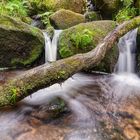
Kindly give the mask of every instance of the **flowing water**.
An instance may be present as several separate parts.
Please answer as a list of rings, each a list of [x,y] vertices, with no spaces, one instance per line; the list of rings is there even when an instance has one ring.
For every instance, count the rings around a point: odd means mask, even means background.
[[[55,84],[49,87],[38,91],[31,96],[26,98],[19,103],[18,103],[16,107],[4,109],[0,111],[0,132],[1,140],[47,140],[129,140],[131,139],[136,140],[140,140],[140,96],[139,98],[140,91],[139,84],[140,86],[140,81],[138,76],[134,74],[135,70],[135,64],[136,36],[137,30],[135,30],[130,32],[120,39],[118,44],[120,51],[119,59],[116,68],[117,71],[113,74],[109,75],[100,75],[86,74],[80,73],[73,76],[67,80],[63,83],[59,84]],[[7,78],[13,77],[15,73],[9,73],[1,72],[0,77],[1,83],[5,82]],[[47,61],[55,61],[54,57],[47,56]],[[53,42],[57,42],[57,38],[56,40]],[[48,44],[49,42],[45,43]]]
[[[139,29],[134,29],[136,30],[133,30],[127,33],[125,36],[121,37],[118,44],[119,50],[120,54],[119,52],[118,67],[118,71],[116,72],[121,73],[125,72],[129,73],[133,73],[135,72],[136,60],[136,44],[137,30]]]
[[[57,44],[59,36],[62,31],[63,30],[56,30],[55,29],[54,34],[52,41],[50,37],[46,32],[43,33],[45,38],[45,62],[47,63],[48,62],[52,62],[57,60]]]

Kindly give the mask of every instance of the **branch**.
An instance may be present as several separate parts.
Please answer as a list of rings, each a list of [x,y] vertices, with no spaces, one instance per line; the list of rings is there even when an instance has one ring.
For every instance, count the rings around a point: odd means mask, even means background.
[[[114,43],[116,43],[119,38],[131,30],[140,26],[140,16],[138,16],[129,21],[127,21],[120,25],[114,30],[105,37],[104,39],[96,48],[91,51],[87,53],[82,54],[78,54],[71,57],[65,59],[59,60],[50,64],[45,64],[27,71],[23,74],[8,82],[0,87],[0,107],[6,106],[8,105],[12,105],[24,98],[30,95],[34,92],[38,90],[52,85],[56,83],[61,82],[65,80],[74,74],[83,69],[85,69],[97,64],[98,63],[103,59],[107,51],[112,47]]]

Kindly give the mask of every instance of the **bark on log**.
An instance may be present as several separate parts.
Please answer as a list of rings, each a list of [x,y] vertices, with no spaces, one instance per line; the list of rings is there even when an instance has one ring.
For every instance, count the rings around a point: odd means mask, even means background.
[[[45,64],[27,71],[23,74],[12,80],[7,82],[6,84],[0,86],[0,107],[1,107],[14,104],[27,96],[31,95],[34,92],[45,87],[47,87],[56,83],[61,82],[65,80],[74,74],[83,69],[85,69],[97,64],[98,63],[103,59],[107,51],[112,47],[114,43],[116,43],[119,38],[131,30],[140,26],[140,16],[138,16],[129,21],[127,21],[120,25],[114,30],[105,37],[104,39],[96,48],[89,52],[84,54],[78,54],[71,57],[54,62],[50,64]]]

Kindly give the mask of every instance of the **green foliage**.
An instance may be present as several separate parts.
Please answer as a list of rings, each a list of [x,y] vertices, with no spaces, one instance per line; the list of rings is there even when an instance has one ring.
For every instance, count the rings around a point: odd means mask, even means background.
[[[92,42],[93,36],[92,32],[87,29],[86,29],[81,32],[83,33],[77,32],[76,34],[72,34],[71,37],[71,41],[73,42],[73,46],[74,45],[78,48],[84,48],[91,44]]]
[[[118,22],[122,22],[130,19],[136,16],[137,14],[137,10],[133,5],[133,0],[121,0],[122,2],[122,9],[120,10],[119,11],[116,16],[117,17],[115,17]]]
[[[52,12],[46,12],[42,14],[39,14],[39,15],[41,18],[41,20],[46,27],[51,26],[49,18],[50,15],[54,13]]]
[[[67,47],[69,46],[63,46],[59,51],[61,57],[64,58],[68,57],[73,55],[72,51]]]
[[[11,103],[14,103],[12,104],[16,103],[17,95],[17,89],[16,88],[12,88],[11,91],[11,95],[12,93],[11,98]]]
[[[133,1],[134,0],[120,0],[123,2],[123,6],[126,6],[127,7],[132,5]]]
[[[116,16],[116,20],[119,22],[125,21],[130,19],[134,17],[135,17],[137,12],[136,13],[136,8],[132,7],[133,8],[128,7],[126,8],[122,8],[124,9],[120,10]]]
[[[3,15],[7,15],[15,17],[18,17],[27,16],[27,10],[25,5],[24,7],[24,5],[26,1],[23,2],[22,0],[7,0],[9,1],[4,1],[0,2],[0,14]]]

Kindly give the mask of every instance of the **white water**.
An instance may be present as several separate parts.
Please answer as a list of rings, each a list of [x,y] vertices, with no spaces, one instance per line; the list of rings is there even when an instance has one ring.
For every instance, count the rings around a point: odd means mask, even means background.
[[[120,99],[126,98],[130,96],[133,96],[140,93],[140,89],[139,87],[140,83],[140,79],[139,78],[136,74],[135,72],[136,66],[136,45],[137,29],[136,29],[129,32],[121,38],[120,39],[118,44],[119,50],[119,57],[117,65],[117,69],[116,73],[113,74],[113,76],[110,81],[111,83],[112,89],[113,95]]]
[[[134,73],[135,72],[135,68],[136,62],[135,64],[136,58],[136,41],[137,33],[137,29],[136,29],[134,30],[133,30],[127,33],[127,34],[120,38],[118,45],[120,54],[119,53],[118,66],[118,73],[126,72],[130,73]]]
[[[49,35],[45,32],[43,32],[45,39],[45,62],[48,63],[46,62],[51,62],[56,61],[57,57],[57,44],[59,37],[59,36],[62,31],[63,30],[55,30],[54,35],[52,41],[51,40]]]

